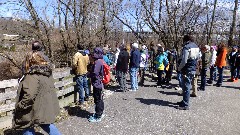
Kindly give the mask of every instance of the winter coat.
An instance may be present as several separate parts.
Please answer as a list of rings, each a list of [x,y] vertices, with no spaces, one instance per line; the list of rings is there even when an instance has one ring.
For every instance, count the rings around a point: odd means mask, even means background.
[[[147,55],[143,53],[141,53],[141,59],[140,64],[140,68],[142,68],[146,67],[147,61]]]
[[[211,54],[210,52],[204,52],[202,55],[202,68],[206,68],[205,69],[209,67]]]
[[[140,67],[141,55],[140,51],[137,49],[136,50],[132,50],[131,52],[130,61],[129,67],[132,68],[139,68]]]
[[[94,49],[94,51],[93,58],[95,59],[94,66],[93,64],[92,69],[90,73],[91,80],[93,87],[100,89],[104,88],[103,87],[103,83],[102,82],[104,74],[103,67],[104,69],[103,64],[103,52],[101,48],[98,47]]]
[[[236,61],[234,66],[236,67],[240,67],[240,52],[238,52],[236,56]]]
[[[117,62],[116,69],[118,71],[127,72],[128,71],[129,57],[130,57],[128,52],[126,51],[128,50],[124,50],[120,51]]]
[[[32,127],[35,125],[44,124],[50,124],[55,122],[55,119],[59,112],[60,111],[58,99],[54,88],[54,80],[51,74],[51,69],[47,66],[38,65],[36,66],[31,66],[30,68],[30,72],[26,74],[25,75],[24,79],[20,82],[17,93],[16,102],[13,119],[13,127],[17,129],[23,129],[27,128]]]
[[[156,69],[159,70],[164,70],[165,66],[168,64],[168,60],[165,54],[164,53],[160,53],[156,58],[154,62],[156,65]]]
[[[217,53],[214,49],[213,52],[211,54],[210,62],[210,66],[214,66],[216,61],[217,55],[216,56]]]
[[[216,61],[215,66],[222,68],[222,67],[226,66],[226,61],[227,53],[227,49],[225,48],[223,48],[219,50],[217,54],[218,54],[217,57]]]
[[[103,58],[103,59],[106,63],[106,64],[110,66],[111,65],[111,61],[110,60],[107,56],[108,55],[104,55]]]
[[[232,52],[228,55],[228,59],[229,65],[234,66],[236,61],[236,58],[238,54],[238,52]]]
[[[75,73],[78,75],[85,75],[88,71],[87,72],[87,67],[90,62],[89,60],[89,56],[84,53],[86,52],[82,51],[80,51],[76,53],[73,58],[73,69],[75,69]]]

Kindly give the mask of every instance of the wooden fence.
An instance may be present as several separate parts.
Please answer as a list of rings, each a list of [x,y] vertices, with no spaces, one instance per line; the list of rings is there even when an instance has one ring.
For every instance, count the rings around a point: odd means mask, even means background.
[[[12,80],[8,80],[0,81],[0,129],[4,128],[11,127],[12,119],[12,113],[15,107],[15,99],[17,94],[18,80],[16,79],[10,79]],[[55,83],[54,84],[57,91],[57,93],[59,100],[60,107],[62,107],[66,106],[70,103],[75,102],[78,97],[75,91],[74,75],[70,72],[72,72],[70,68],[66,68],[64,69],[55,69],[53,73],[53,78],[55,79]]]

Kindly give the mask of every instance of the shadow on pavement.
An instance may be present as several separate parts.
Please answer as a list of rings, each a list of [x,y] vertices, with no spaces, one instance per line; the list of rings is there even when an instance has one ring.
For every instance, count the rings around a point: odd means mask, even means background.
[[[138,100],[142,103],[148,105],[155,104],[153,105],[166,106],[176,108],[179,106],[175,103],[169,102],[170,101],[165,101],[157,99],[150,99],[136,98]]]
[[[160,92],[161,94],[170,95],[174,95],[181,96],[183,95],[177,92],[171,92],[161,91],[157,91]]]
[[[240,87],[230,86],[222,86],[222,87],[235,89],[240,90]]]
[[[70,116],[75,116],[83,118],[87,118],[91,115],[93,115],[87,111],[80,108],[79,106],[71,107],[70,108],[69,106],[65,108]]]

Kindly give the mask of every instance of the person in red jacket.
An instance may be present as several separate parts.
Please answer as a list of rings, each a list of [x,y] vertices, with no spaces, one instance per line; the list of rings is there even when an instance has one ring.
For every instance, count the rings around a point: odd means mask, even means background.
[[[218,73],[218,80],[216,85],[217,87],[221,87],[222,86],[223,78],[223,70],[226,65],[227,49],[225,44],[224,43],[220,43],[218,47],[217,56],[217,57],[215,65],[217,67]]]

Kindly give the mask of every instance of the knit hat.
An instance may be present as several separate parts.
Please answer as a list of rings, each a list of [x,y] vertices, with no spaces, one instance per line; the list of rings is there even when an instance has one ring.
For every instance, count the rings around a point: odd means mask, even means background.
[[[206,50],[209,51],[210,51],[210,46],[209,45],[205,45]]]
[[[138,43],[133,43],[132,46],[134,48],[138,48]]]
[[[234,49],[238,49],[238,47],[236,46],[231,47]]]
[[[142,49],[147,49],[146,45],[144,45],[143,44]]]

